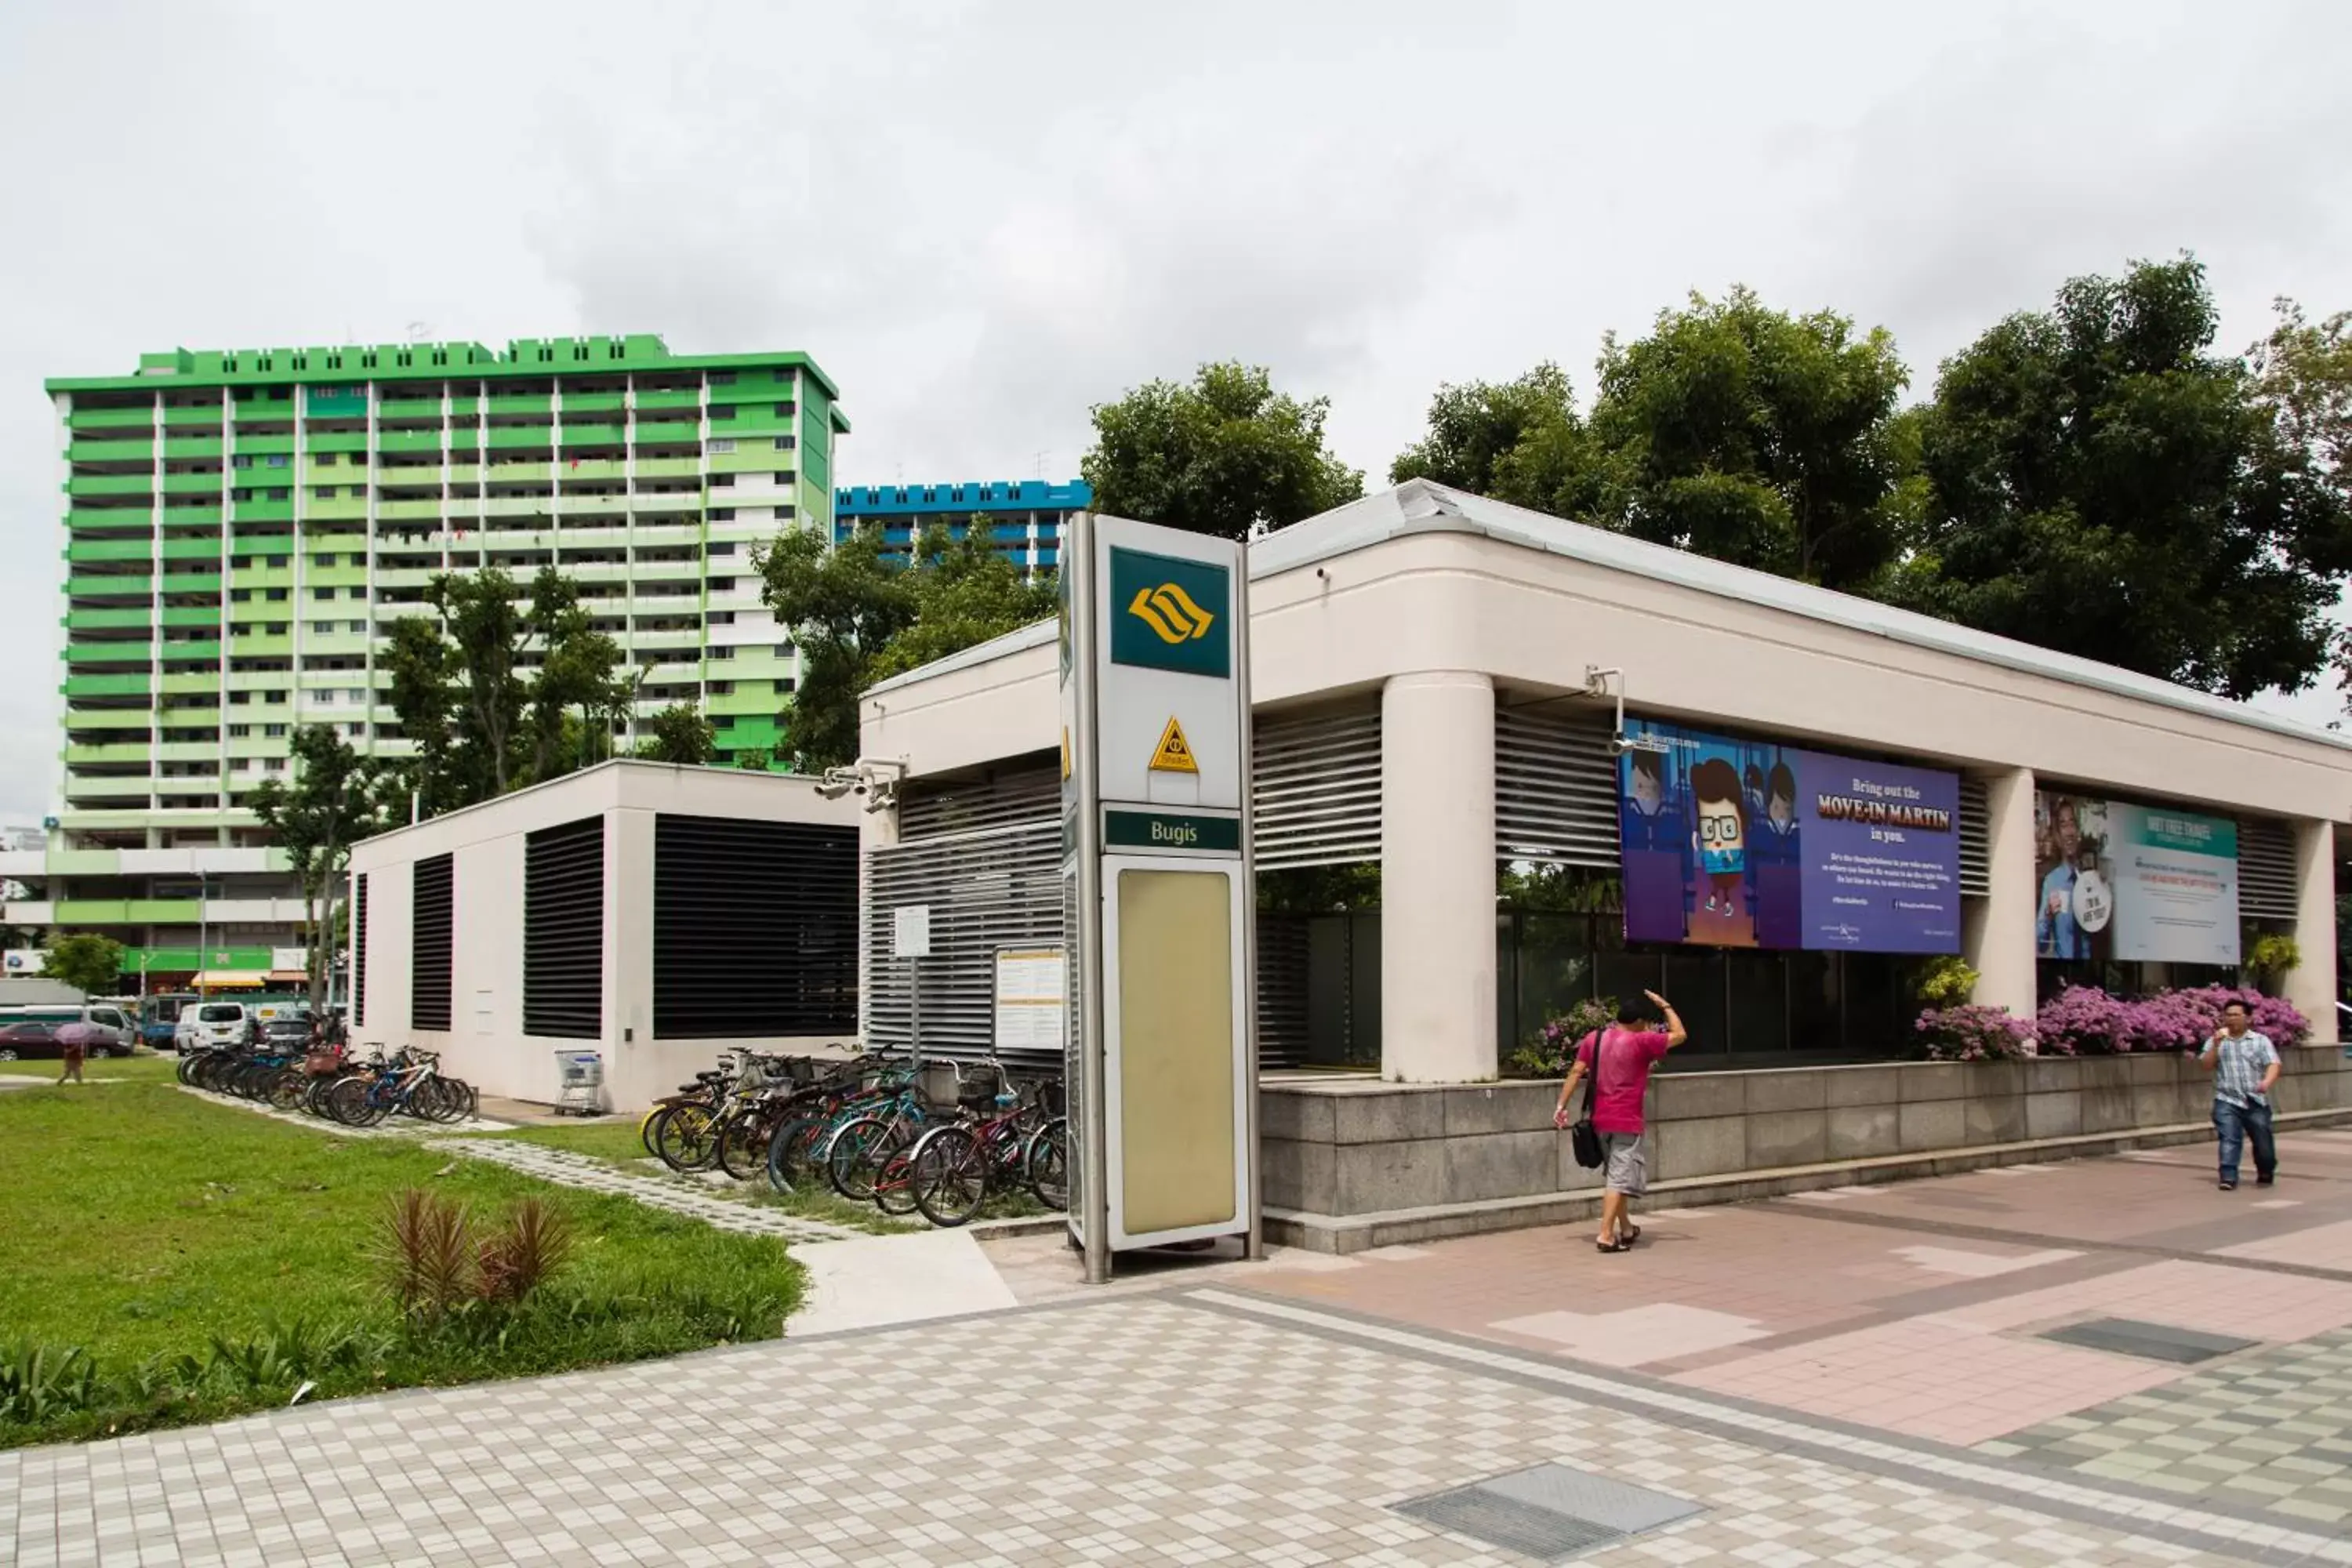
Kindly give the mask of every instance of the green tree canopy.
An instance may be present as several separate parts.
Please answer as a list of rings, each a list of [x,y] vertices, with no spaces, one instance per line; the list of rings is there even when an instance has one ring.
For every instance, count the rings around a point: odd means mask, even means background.
[[[629,698],[627,684],[619,678],[620,647],[594,627],[575,584],[552,567],[542,567],[527,589],[495,566],[471,574],[444,574],[434,577],[425,597],[434,613],[394,620],[383,664],[391,676],[390,698],[405,736],[416,742],[407,778],[427,816],[485,800],[523,784],[558,776],[609,754],[611,731]]]
[[[126,950],[120,942],[100,933],[75,932],[54,934],[47,947],[43,972],[45,976],[60,981],[93,996],[111,994],[117,988]]]
[[[1584,519],[1593,516],[1598,487],[1597,450],[1575,406],[1569,377],[1555,364],[1548,361],[1511,382],[1442,385],[1430,405],[1427,437],[1396,458],[1390,471],[1393,484],[1418,478],[1559,516]]]
[[[1056,607],[1051,578],[1030,579],[993,547],[985,518],[974,518],[961,541],[938,526],[925,531],[910,560],[885,560],[880,529],[866,527],[835,547],[808,530],[787,531],[756,558],[764,581],[763,597],[801,650],[802,669],[785,738],[796,768],[808,773],[854,762],[858,753],[860,692],[876,681],[1051,616]]]
[[[247,803],[289,856],[302,892],[310,1001],[315,1009],[322,1004],[343,871],[352,844],[393,825],[387,785],[393,772],[373,760],[360,757],[331,725],[312,724],[299,727],[291,738],[291,781],[266,780],[247,796]]]
[[[1718,302],[1694,294],[1686,309],[1662,312],[1649,336],[1626,343],[1605,342],[1591,432],[1603,456],[1599,520],[1637,537],[1732,563],[1850,591],[1866,588],[1900,551],[1890,422],[1908,374],[1883,328],[1858,334],[1851,319],[1824,310],[1800,317],[1769,308],[1743,287]]]
[[[2328,457],[2326,378],[2333,355],[2326,336],[2290,319],[2263,363],[2210,353],[2218,316],[2202,265],[2186,258],[2171,263],[2135,263],[2122,278],[2080,277],[2063,286],[2052,310],[2011,316],[1945,363],[1921,430],[1923,468],[1932,489],[1916,555],[1890,584],[1893,595],[1919,608],[1980,628],[2234,697],[2306,685],[2328,661],[2331,611],[2352,555],[2340,456]]]
[[[1274,391],[1268,370],[1230,362],[1202,364],[1189,384],[1156,379],[1092,410],[1097,440],[1079,465],[1100,511],[1228,539],[1243,539],[1257,521],[1281,527],[1362,496],[1362,476],[1325,447],[1328,398],[1300,400]]]
[[[638,742],[636,755],[642,759],[683,765],[706,765],[715,762],[718,751],[714,728],[691,701],[672,703],[652,717],[646,725],[647,734]]]

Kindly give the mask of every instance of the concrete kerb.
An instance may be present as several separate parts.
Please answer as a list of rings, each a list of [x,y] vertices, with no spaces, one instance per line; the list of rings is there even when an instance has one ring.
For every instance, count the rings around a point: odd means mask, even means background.
[[[2083,1158],[2206,1142],[2213,1137],[2211,1122],[2203,1121],[2120,1131],[2052,1138],[1652,1182],[1648,1200],[1661,1206],[1687,1207],[1760,1200],[1831,1188],[1957,1174],[1997,1166]],[[1264,1212],[1266,1237],[1272,1243],[1328,1254],[1346,1255],[1386,1246],[1582,1221],[1598,1214],[1598,1189],[1339,1215],[1322,1215],[1268,1207]],[[2352,1125],[2352,1107],[2277,1114],[2279,1131]]]

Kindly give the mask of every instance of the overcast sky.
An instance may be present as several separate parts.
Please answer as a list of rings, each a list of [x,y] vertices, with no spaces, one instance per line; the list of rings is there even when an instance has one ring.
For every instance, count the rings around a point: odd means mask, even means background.
[[[1601,332],[1639,333],[1660,308],[1745,281],[1785,309],[1832,308],[1894,331],[1924,395],[1938,361],[2004,312],[2043,305],[2064,277],[2191,248],[2210,266],[2232,349],[2263,332],[2274,294],[2323,311],[2352,306],[2352,6],[2309,5],[2040,6],[1377,4],[981,5],[406,4],[387,7],[12,0],[0,25],[0,517],[12,569],[0,576],[0,821],[37,818],[58,787],[61,477],[43,376],[129,373],[142,350],[400,341],[657,331],[678,351],[806,350],[836,379],[856,428],[837,458],[843,482],[1074,476],[1092,404],[1213,357],[1265,363],[1286,389],[1332,397],[1335,446],[1377,484],[1441,381],[1506,377],[1553,357],[1587,394]],[[2326,692],[2290,708],[2324,721],[2341,702]]]

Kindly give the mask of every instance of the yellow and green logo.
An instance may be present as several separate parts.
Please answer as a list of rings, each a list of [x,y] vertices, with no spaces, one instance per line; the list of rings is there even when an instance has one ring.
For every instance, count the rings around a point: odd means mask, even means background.
[[[1228,569],[1218,564],[1114,547],[1110,552],[1111,656],[1113,663],[1226,679],[1231,677],[1231,582]]]
[[[1217,616],[1192,601],[1181,585],[1170,581],[1154,588],[1139,589],[1129,605],[1129,613],[1140,618],[1164,642],[1173,645],[1205,636]]]

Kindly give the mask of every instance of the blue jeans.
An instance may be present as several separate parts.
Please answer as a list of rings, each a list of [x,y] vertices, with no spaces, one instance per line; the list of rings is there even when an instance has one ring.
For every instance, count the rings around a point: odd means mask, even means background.
[[[2252,1141],[2257,1176],[2267,1180],[2274,1173],[2277,1164],[2270,1105],[2252,1100],[2242,1106],[2217,1098],[2213,1103],[2213,1116],[2220,1142],[2220,1179],[2233,1184],[2238,1180],[2242,1151],[2245,1142]]]

